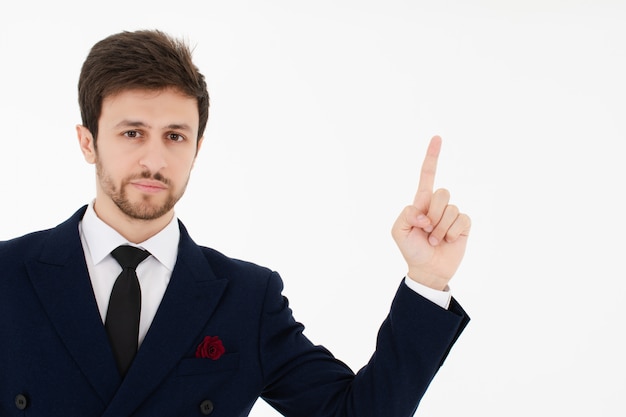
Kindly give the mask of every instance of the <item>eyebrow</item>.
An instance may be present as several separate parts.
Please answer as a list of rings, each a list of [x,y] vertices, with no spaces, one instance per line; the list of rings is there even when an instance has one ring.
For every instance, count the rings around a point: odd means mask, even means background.
[[[141,121],[127,120],[125,119],[114,126],[117,128],[124,127],[147,128],[151,128],[151,126]],[[192,131],[191,127],[187,124],[183,123],[173,123],[164,127],[164,129],[181,130]]]
[[[150,128],[150,126],[141,121],[125,120],[127,119],[120,121],[119,123],[115,125],[116,128],[123,127],[137,127]]]

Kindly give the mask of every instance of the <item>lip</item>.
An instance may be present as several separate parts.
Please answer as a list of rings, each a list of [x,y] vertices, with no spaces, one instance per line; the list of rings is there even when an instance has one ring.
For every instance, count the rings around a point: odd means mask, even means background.
[[[131,181],[130,184],[136,188],[143,192],[150,193],[157,193],[166,189],[167,189],[167,186],[161,182],[153,180],[140,180],[136,181]]]

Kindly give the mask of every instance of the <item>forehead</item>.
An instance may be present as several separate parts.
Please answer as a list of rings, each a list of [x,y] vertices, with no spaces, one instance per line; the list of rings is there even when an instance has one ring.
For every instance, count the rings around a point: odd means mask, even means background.
[[[107,125],[118,123],[122,120],[132,120],[146,124],[156,126],[176,124],[185,124],[193,127],[197,132],[199,120],[198,105],[197,99],[184,94],[178,90],[172,88],[157,90],[133,89],[125,90],[106,96],[103,100],[99,123]]]

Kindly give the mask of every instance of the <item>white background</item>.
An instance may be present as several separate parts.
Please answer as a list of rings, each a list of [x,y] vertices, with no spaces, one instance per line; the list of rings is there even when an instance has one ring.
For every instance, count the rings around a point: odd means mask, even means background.
[[[91,46],[105,36],[123,30],[160,28],[195,45],[195,61],[208,79],[212,107],[205,142],[186,195],[176,209],[197,242],[280,271],[297,319],[305,323],[307,336],[327,347],[356,370],[365,364],[374,347],[375,335],[406,267],[388,232],[398,212],[412,200],[424,151],[431,135],[440,134],[444,141],[436,185],[450,189],[453,201],[472,217],[473,228],[465,260],[451,284],[454,294],[473,318],[424,398],[416,416],[625,416],[626,381],[624,237],[626,230],[624,192],[624,142],[626,134],[626,2],[605,0],[445,1],[278,1],[79,1],[4,2],[0,9],[0,126],[3,132],[0,147],[0,240],[58,224],[95,195],[93,168],[82,160],[73,129],[80,120],[75,91],[80,67]],[[252,416],[275,416],[265,404],[259,403]]]

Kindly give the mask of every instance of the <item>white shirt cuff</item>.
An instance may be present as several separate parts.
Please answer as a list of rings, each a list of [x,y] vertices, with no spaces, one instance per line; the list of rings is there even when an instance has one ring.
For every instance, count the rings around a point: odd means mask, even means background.
[[[442,291],[430,288],[415,281],[406,276],[405,278],[405,282],[408,287],[423,297],[434,303],[447,310],[449,307],[451,299],[451,293],[449,287],[447,287]]]

